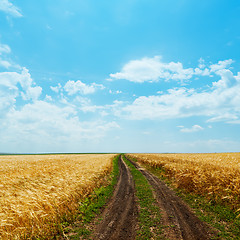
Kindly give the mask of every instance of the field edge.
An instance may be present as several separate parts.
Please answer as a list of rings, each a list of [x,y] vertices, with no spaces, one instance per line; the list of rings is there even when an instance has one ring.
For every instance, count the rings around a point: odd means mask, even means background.
[[[165,172],[164,168],[155,168],[147,164],[140,162],[129,154],[125,155],[131,160],[139,163],[143,167],[163,181],[181,198],[192,208],[195,213],[200,219],[208,224],[214,228],[218,230],[218,238],[229,240],[236,239],[240,239],[240,218],[237,218],[238,213],[225,206],[222,205],[215,202],[210,202],[206,197],[193,193],[189,192],[182,188],[176,188],[173,178],[168,178]]]
[[[113,169],[104,185],[100,187],[95,189],[88,197],[83,200],[79,208],[79,210],[73,221],[68,223],[63,223],[62,232],[55,238],[59,240],[64,239],[91,239],[93,232],[93,222],[98,222],[102,219],[98,219],[99,214],[100,214],[113,194],[119,175],[119,171],[118,160],[121,154],[117,154],[113,159]]]

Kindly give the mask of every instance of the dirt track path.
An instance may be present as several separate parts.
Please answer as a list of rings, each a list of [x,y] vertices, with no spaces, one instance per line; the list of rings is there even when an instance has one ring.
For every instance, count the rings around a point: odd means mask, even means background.
[[[139,166],[136,162],[129,160],[146,178],[152,187],[156,199],[162,213],[162,223],[164,226],[164,235],[166,239],[175,240],[209,240],[212,236],[212,230],[204,223],[197,218],[189,207],[170,189],[158,178]],[[102,215],[103,219],[101,223],[95,227],[94,239],[110,240],[128,240],[136,238],[137,219],[138,213],[135,194],[134,182],[130,171],[120,156],[119,161],[120,176],[114,194]]]
[[[181,240],[179,239],[188,240],[206,240],[212,237],[213,232],[206,224],[199,220],[188,206],[170,189],[158,178],[139,166],[138,164],[134,162],[129,160],[147,179],[153,188],[158,204],[162,211],[162,216],[163,226],[169,226],[165,228],[165,235],[168,239],[175,240]]]
[[[133,179],[129,169],[128,168],[121,158],[119,158],[119,164],[120,174],[118,182],[114,194],[107,207],[104,211],[102,215],[104,217],[101,223],[96,227],[94,239],[100,239],[109,240],[107,239],[116,240],[130,240],[135,239],[136,235],[137,219],[137,206],[135,196],[135,191]]]

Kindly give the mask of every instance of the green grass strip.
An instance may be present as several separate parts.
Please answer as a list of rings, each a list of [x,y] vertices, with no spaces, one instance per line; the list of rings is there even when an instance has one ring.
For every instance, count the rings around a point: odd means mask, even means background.
[[[62,226],[62,230],[63,234],[61,235],[65,235],[70,232],[72,233],[71,236],[68,236],[69,239],[79,239],[81,236],[81,239],[90,239],[90,238],[92,234],[91,227],[89,226],[91,222],[97,215],[107,202],[109,198],[113,195],[115,185],[117,184],[117,181],[119,173],[119,168],[118,163],[119,155],[113,159],[113,169],[111,174],[109,178],[110,178],[110,184],[107,185],[94,190],[94,192],[87,198],[83,201],[81,203],[78,213],[76,217],[75,222],[77,222],[77,228],[73,226],[69,226],[69,223],[65,222]]]
[[[199,194],[190,193],[183,189],[176,188],[174,185],[174,180],[167,178],[165,172],[163,168],[154,168],[147,164],[141,164],[141,165],[156,176],[162,180],[173,189],[174,189],[178,196],[182,198],[195,212],[198,217],[203,221],[207,223],[219,231],[217,238],[218,239],[220,238],[225,240],[240,240],[240,218],[236,218],[239,213],[237,213],[229,208],[218,203],[209,201],[206,197],[198,195]],[[131,160],[138,161],[134,158],[130,157]]]
[[[142,240],[157,239],[164,239],[162,232],[161,215],[159,207],[156,205],[156,201],[154,198],[151,186],[150,185],[146,179],[139,170],[138,170],[126,159],[124,155],[123,154],[123,158],[126,163],[130,169],[131,173],[132,173],[135,184],[136,190],[136,195],[138,199],[138,202],[140,206],[139,219],[139,230],[137,231],[137,235],[136,239]]]

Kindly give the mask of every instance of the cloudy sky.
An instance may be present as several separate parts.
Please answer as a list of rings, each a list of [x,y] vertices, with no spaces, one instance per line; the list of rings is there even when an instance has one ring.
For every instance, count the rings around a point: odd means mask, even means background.
[[[207,152],[240,151],[240,2],[233,0],[205,0],[201,1],[189,0],[100,0],[43,0],[39,1],[27,0],[0,0],[0,152],[22,153],[51,152]]]

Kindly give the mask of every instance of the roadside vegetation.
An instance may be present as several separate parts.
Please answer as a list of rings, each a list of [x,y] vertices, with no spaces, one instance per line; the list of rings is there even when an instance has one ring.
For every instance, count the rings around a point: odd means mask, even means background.
[[[0,156],[0,217],[0,239],[50,239],[54,236],[64,234],[64,230],[68,224],[76,219],[77,213],[81,215],[83,220],[87,220],[91,215],[89,208],[85,209],[94,198],[100,199],[104,191],[101,187],[108,183],[108,177],[112,170],[112,158],[117,155],[111,154],[69,155],[34,155]],[[95,190],[94,197],[88,197]],[[84,215],[87,211],[89,214]]]
[[[177,192],[179,196],[183,198],[195,211],[199,218],[213,226],[215,228],[219,230],[219,236],[223,239],[240,239],[240,207],[239,203],[240,191],[240,173],[239,169],[240,159],[240,153],[227,153],[225,154],[129,154],[128,157],[135,161],[163,180]]]
[[[113,195],[115,184],[116,186],[119,173],[119,168],[118,164],[119,154],[113,158],[113,169],[111,173],[107,178],[107,180],[104,185],[96,189],[86,198],[81,203],[78,210],[73,223],[66,222],[62,229],[62,235],[69,239],[92,239],[92,224],[93,219],[97,217],[102,209],[107,203],[110,198]],[[102,221],[99,218],[96,222]]]
[[[153,239],[164,239],[162,233],[163,225],[162,227],[161,220],[161,215],[160,210],[156,203],[156,201],[153,195],[152,189],[150,185],[146,179],[139,170],[138,170],[126,159],[124,155],[122,155],[124,160],[130,169],[131,173],[132,173],[135,184],[136,190],[136,195],[138,200],[139,208],[140,206],[139,213],[139,228],[137,232],[137,239],[141,240],[146,239],[144,240]]]

